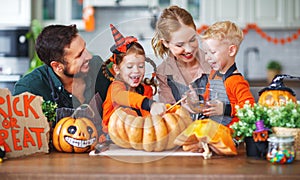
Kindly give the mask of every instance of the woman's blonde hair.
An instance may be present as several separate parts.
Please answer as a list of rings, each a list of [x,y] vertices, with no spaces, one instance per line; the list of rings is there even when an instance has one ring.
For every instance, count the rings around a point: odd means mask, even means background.
[[[152,47],[156,56],[158,56],[162,57],[162,58],[169,53],[169,50],[163,44],[161,40],[164,39],[168,41],[170,40],[172,32],[176,32],[182,25],[185,25],[191,27],[196,30],[196,26],[194,22],[193,18],[189,12],[184,9],[177,6],[171,6],[169,7],[164,9],[156,24],[156,28],[154,36],[151,41]]]
[[[219,21],[210,26],[209,27],[201,36],[202,41],[203,40],[208,39],[213,39],[218,40],[224,43],[231,44],[238,46],[240,45],[243,40],[244,36],[243,35],[243,31],[234,23],[230,21]]]

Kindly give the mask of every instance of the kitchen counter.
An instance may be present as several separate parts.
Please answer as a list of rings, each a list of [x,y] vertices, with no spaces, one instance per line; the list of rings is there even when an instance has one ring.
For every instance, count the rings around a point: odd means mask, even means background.
[[[268,80],[260,79],[256,79],[258,80],[252,79],[254,80],[248,80],[250,86],[253,87],[266,87],[270,85],[271,84],[266,81]],[[283,81],[284,85],[288,87],[300,87],[300,80],[292,80],[286,79],[284,80]]]
[[[268,80],[261,79],[263,80],[258,79],[260,80],[248,80],[250,87],[250,89],[256,101],[258,101],[259,96],[258,93],[261,90],[266,87],[270,85],[271,84],[266,81]],[[290,88],[295,92],[297,100],[300,100],[300,80],[294,80],[284,79],[283,82],[285,86]]]
[[[259,160],[251,158],[247,158],[245,154],[244,147],[240,146],[238,150],[240,154],[234,157],[214,156],[210,159],[205,160],[201,157],[189,156],[184,157],[174,156],[169,156],[153,161],[145,163],[129,163],[117,160],[114,158],[103,156],[90,156],[86,153],[82,154],[52,152],[48,154],[38,154],[20,158],[12,159],[7,159],[0,163],[0,176],[2,180],[7,179],[94,179],[169,179],[167,180],[176,179],[265,179],[299,179],[300,175],[300,161],[295,161],[291,164],[279,165],[274,165],[263,159]],[[150,157],[132,156],[127,158],[148,158]]]

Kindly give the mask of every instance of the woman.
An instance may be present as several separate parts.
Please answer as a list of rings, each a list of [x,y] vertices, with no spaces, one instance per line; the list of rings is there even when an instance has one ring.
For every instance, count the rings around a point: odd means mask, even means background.
[[[159,101],[161,102],[173,104],[180,100],[184,94],[190,88],[190,84],[193,88],[200,87],[205,87],[208,81],[208,74],[210,71],[210,67],[204,59],[204,53],[199,48],[199,39],[193,19],[190,13],[183,9],[177,6],[171,6],[168,8],[164,9],[160,17],[157,22],[155,34],[152,40],[152,46],[156,55],[165,60],[157,67],[157,77],[159,84]]]

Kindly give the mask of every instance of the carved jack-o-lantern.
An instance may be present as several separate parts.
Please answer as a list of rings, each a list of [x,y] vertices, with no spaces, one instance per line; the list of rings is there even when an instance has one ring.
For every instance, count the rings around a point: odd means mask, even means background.
[[[82,118],[65,117],[60,120],[56,125],[53,132],[53,144],[56,149],[57,150],[63,152],[76,152],[80,153],[84,152],[88,152],[94,149],[95,145],[97,144],[97,140],[98,136],[96,128],[92,121],[86,118],[80,117]]]
[[[265,89],[265,91],[261,93],[259,99],[258,103],[264,105],[269,106],[273,106],[277,105],[281,103],[285,103],[288,100],[293,100],[291,101],[296,102],[296,97],[288,90],[279,90]]]
[[[285,78],[294,78],[293,76],[285,75],[276,75],[271,84],[267,87],[263,89],[259,92],[259,98],[258,103],[262,105],[271,106],[275,106],[281,104],[279,103],[284,103],[289,100],[291,100],[294,102],[298,101],[297,100],[295,96],[297,96],[296,95],[293,90],[285,86],[282,81]]]

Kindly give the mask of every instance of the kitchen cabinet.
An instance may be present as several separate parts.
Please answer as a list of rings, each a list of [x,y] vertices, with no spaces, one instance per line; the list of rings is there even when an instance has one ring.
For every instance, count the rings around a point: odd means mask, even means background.
[[[31,21],[31,0],[10,0],[8,1],[2,1],[2,3],[0,7],[0,25],[3,26],[29,26]]]
[[[201,13],[199,18],[201,24],[212,24],[217,21],[228,20],[230,20],[236,23],[240,26],[244,26],[248,22],[247,19],[248,14],[246,8],[247,10],[247,5],[246,3],[250,1],[242,0],[225,0],[227,1],[221,0],[201,0]]]
[[[165,8],[170,6],[171,5],[178,5],[178,6],[183,8],[189,11],[193,17],[195,21],[196,26],[198,26],[199,22],[200,12],[200,8],[203,6],[199,3],[201,3],[201,0],[153,0],[151,4],[149,5],[152,7],[159,7],[161,11],[162,10]]]
[[[287,15],[287,27],[294,27],[299,28],[300,26],[300,0],[288,0],[287,3],[288,14]]]
[[[46,26],[52,24],[66,24],[64,25],[76,24],[78,29],[84,29],[84,24],[82,20],[83,0],[45,0],[39,1],[41,0],[35,0],[35,6],[37,7],[35,10],[36,18],[40,20],[44,26]]]
[[[300,0],[225,0],[227,1],[219,0],[201,0],[200,20],[201,24],[211,24],[217,21],[225,20],[229,20],[233,21],[239,25],[239,26],[244,27],[248,23],[256,23],[259,27],[264,28],[292,28],[299,27],[300,21],[299,9],[300,7]]]
[[[151,0],[84,0],[84,7],[89,6],[89,5],[95,7],[105,7],[120,6],[148,6]]]
[[[282,28],[286,26],[286,15],[288,11],[287,12],[286,3],[289,1],[283,0],[262,0],[264,1],[258,0],[252,0],[249,6],[250,13],[249,22],[255,22],[258,26],[268,28],[268,27],[275,28]]]
[[[199,17],[200,11],[200,1],[202,0],[105,0],[107,1],[101,0],[84,0],[84,5],[83,7],[89,6],[98,7],[114,7],[118,5],[121,7],[128,7],[143,6],[155,9],[163,10],[165,8],[171,5],[177,5],[188,10],[191,13],[195,20],[195,21],[197,25]]]
[[[262,27],[269,27],[274,28],[272,27],[285,28],[299,28],[300,22],[300,0],[267,0],[261,1],[259,0],[255,0],[254,2],[253,15],[254,13],[253,17],[254,18],[249,20],[255,22]]]

